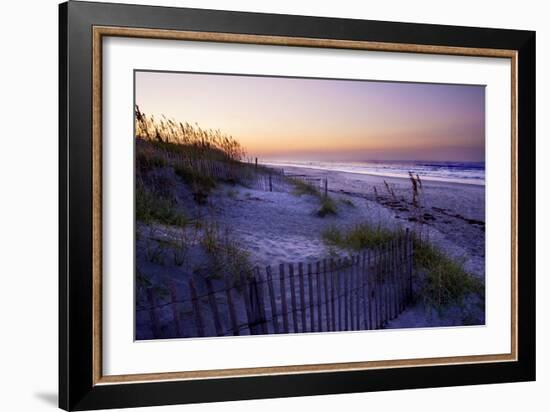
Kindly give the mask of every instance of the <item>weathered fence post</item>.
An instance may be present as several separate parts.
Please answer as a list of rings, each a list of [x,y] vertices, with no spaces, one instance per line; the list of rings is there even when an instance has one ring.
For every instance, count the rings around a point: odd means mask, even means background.
[[[372,291],[372,281],[371,260],[371,251],[369,250],[367,251],[367,255],[366,278],[367,276],[366,283],[366,296],[368,299],[367,305],[368,315],[368,329],[373,329],[372,306],[371,289]]]
[[[402,238],[400,234],[396,240],[396,265],[397,269],[396,272],[397,280],[398,302],[398,312],[401,313],[404,309],[403,305],[402,286],[402,262],[401,258],[402,254]]]
[[[226,278],[225,286],[226,286],[225,293],[226,291],[226,296],[229,312],[231,324],[232,332],[234,336],[239,336],[239,329],[238,327],[236,313],[235,308],[232,297],[231,292],[233,288],[229,283],[229,282]]]
[[[395,278],[396,282],[397,306],[397,313],[400,314],[402,310],[401,285],[400,280],[401,279],[400,272],[401,268],[400,259],[400,239],[399,237],[394,241],[395,253]]]
[[[246,278],[243,271],[240,275],[240,280],[242,287],[242,291],[244,299],[246,313],[247,315],[247,322],[249,327],[249,331],[251,335],[256,334],[256,329],[254,323],[254,316],[252,312],[251,302],[250,297],[250,282]]]
[[[317,307],[319,332],[323,332],[322,311],[322,300],[321,277],[321,265],[319,261],[316,262],[317,285]],[[328,301],[326,301],[325,304],[328,305]]]
[[[387,243],[384,247],[384,256],[385,254],[384,263],[384,321],[384,326],[390,318],[390,310],[389,287],[389,273],[390,269],[389,254],[389,246]]]
[[[355,273],[356,285],[355,292],[356,300],[355,313],[356,315],[355,330],[360,330],[361,326],[360,319],[361,321],[360,300],[360,296],[361,296],[360,292],[362,289],[362,278],[360,270],[361,269],[360,262],[360,255],[355,256]]]
[[[342,260],[338,258],[336,265],[337,288],[336,293],[337,297],[338,317],[338,325],[337,330],[342,332],[343,324],[343,319],[342,315],[343,315],[342,305],[343,301],[342,296],[342,291],[343,287],[342,282],[342,277],[340,272],[342,269]]]
[[[335,286],[336,280],[335,266],[334,261],[333,259],[330,259],[330,267],[331,289],[331,303],[332,327],[331,331],[336,331],[336,301],[335,303],[336,295],[336,290]]]
[[[351,316],[349,303],[350,302],[349,283],[348,277],[351,267],[347,258],[345,258],[344,263],[343,271],[344,277],[344,309],[343,313],[344,317],[344,330],[347,331],[349,326],[348,321],[348,315]]]
[[[388,250],[388,276],[389,302],[389,315],[388,320],[395,318],[394,303],[395,303],[394,296],[393,276],[394,272],[393,248],[393,244],[391,240],[387,244]]]
[[[218,309],[214,289],[213,291],[212,283],[210,278],[206,277],[205,280],[207,289],[208,297],[209,304],[213,315],[215,328],[217,336],[222,336],[223,334],[221,324],[220,317]]]
[[[375,263],[376,267],[375,271],[376,271],[375,290],[376,298],[375,296],[376,318],[376,329],[380,329],[382,322],[382,289],[381,285],[382,271],[382,251],[381,247],[377,247],[376,252],[376,261]]]
[[[367,331],[369,327],[368,324],[368,318],[367,297],[368,296],[367,283],[368,278],[367,271],[367,266],[366,268],[367,261],[366,257],[367,251],[363,251],[361,255],[361,267],[359,273],[361,285],[362,306],[363,320],[363,329]]]
[[[403,276],[403,285],[405,294],[404,298],[408,303],[409,295],[409,281],[408,274],[409,270],[408,265],[408,236],[409,230],[407,228],[403,237],[403,264],[404,268],[402,278]]]
[[[324,182],[324,196],[327,197],[328,195],[328,178],[325,177]]]
[[[291,310],[293,322],[293,333],[299,333],[298,327],[297,314],[297,305],[296,300],[295,283],[294,270],[294,266],[291,262],[289,265],[289,280],[291,288],[291,304],[292,308]]]
[[[357,283],[355,271],[356,269],[355,260],[355,256],[352,256],[351,259],[350,284],[350,330],[356,330],[356,322],[358,315],[356,311],[356,304],[357,300],[356,289],[356,283]]]
[[[272,176],[270,172],[269,177],[269,191],[272,192]]]
[[[160,323],[156,308],[157,304],[156,297],[153,288],[148,288],[146,294],[147,292],[147,297],[149,305],[150,305],[149,312],[150,319],[152,332],[154,338],[159,338],[161,335]]]
[[[258,165],[258,159],[256,156],[255,161],[255,169],[257,169]]]
[[[287,304],[286,292],[285,283],[285,273],[284,264],[280,264],[279,268],[280,276],[280,288],[282,308],[283,328],[283,333],[289,333],[288,313]]]
[[[314,307],[314,300],[313,279],[312,264],[308,262],[308,267],[307,274],[309,290],[309,298],[308,303],[310,318],[310,332],[315,332],[315,328]]]
[[[407,255],[407,265],[408,273],[407,273],[409,280],[408,289],[408,300],[411,301],[412,299],[413,284],[412,283],[412,253],[413,255],[412,246],[412,241],[409,229],[407,227],[406,231]]]
[[[255,297],[256,301],[252,300],[256,321],[260,328],[263,334],[268,334],[267,321],[265,311],[265,306],[263,288],[263,283],[260,271],[256,266],[254,274],[254,287]]]
[[[356,284],[355,275],[355,257],[352,255],[350,258],[349,282],[349,304],[350,306],[348,311],[349,315],[349,330],[355,330],[355,323],[357,315],[355,311],[356,306],[355,302],[356,296],[354,295],[355,289],[355,282]]]
[[[398,274],[397,245],[397,239],[393,239],[392,242],[392,281],[393,285],[394,307],[394,318],[398,316],[399,312],[399,304],[398,281],[397,272]]]
[[[279,334],[279,326],[277,316],[277,309],[276,305],[275,296],[271,271],[271,267],[267,265],[266,270],[266,276],[268,285],[268,289],[270,298],[271,310],[271,317],[273,325],[274,333]]]
[[[249,308],[249,326],[251,334],[256,335],[263,333],[264,319],[262,315],[261,304],[260,298],[261,300],[260,292],[258,288],[256,275],[249,279],[245,294],[249,294],[248,298]]]
[[[304,275],[303,270],[303,263],[299,261],[298,266],[299,275],[300,295],[301,320],[301,332],[307,332],[306,317],[305,293]]]
[[[189,282],[189,286],[191,293],[192,303],[195,314],[195,319],[197,332],[200,337],[204,337],[205,335],[204,329],[204,325],[200,308],[200,303],[198,299],[195,285],[192,279]]]

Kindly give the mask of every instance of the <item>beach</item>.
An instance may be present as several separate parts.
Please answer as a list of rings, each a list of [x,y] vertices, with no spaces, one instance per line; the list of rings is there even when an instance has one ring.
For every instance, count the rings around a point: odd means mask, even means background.
[[[200,205],[195,202],[188,186],[178,182],[176,187],[177,203],[191,218],[215,224],[218,231],[227,234],[237,247],[246,253],[246,257],[252,266],[263,269],[270,266],[274,271],[281,264],[313,264],[324,259],[348,256],[350,251],[327,245],[322,234],[332,227],[344,231],[361,224],[393,230],[409,230],[416,233],[420,230],[425,241],[435,245],[448,256],[463,265],[464,270],[484,282],[485,265],[484,254],[485,191],[482,185],[423,180],[417,207],[413,207],[411,179],[299,167],[285,167],[285,175],[327,181],[327,194],[336,206],[336,213],[321,217],[316,213],[319,200],[317,195],[295,193],[289,184],[272,191],[236,184],[220,184],[209,196],[208,205]],[[209,275],[208,257],[198,242],[187,250],[184,264],[174,265],[169,257],[160,265],[146,258],[147,239],[153,239],[160,244],[173,244],[180,241],[181,232],[164,225],[138,226],[138,266],[152,284],[165,285],[176,282],[185,293],[189,293],[186,285],[190,278],[200,279]],[[470,296],[460,305],[449,305],[438,310],[425,305],[421,299],[386,324],[385,328],[461,326],[467,317],[472,324],[483,324],[485,319],[484,305],[478,296]],[[423,286],[419,280],[415,286],[419,291]],[[166,169],[169,179],[171,171]]]
[[[289,192],[269,192],[245,188],[227,188],[216,193],[212,203],[216,205],[215,216],[226,225],[230,226],[234,234],[249,250],[255,264],[264,265],[298,261],[315,261],[328,253],[321,237],[321,231],[333,225],[348,227],[364,222],[385,227],[398,228],[413,228],[416,213],[411,205],[411,183],[409,179],[296,167],[285,167],[285,173],[301,175],[328,180],[328,194],[336,200],[338,211],[336,215],[320,218],[314,214],[315,200],[306,195],[296,196]],[[462,259],[467,270],[479,277],[484,277],[484,251],[485,193],[484,186],[447,182],[424,180],[421,198],[426,234],[432,242],[437,243],[452,257]],[[392,203],[393,197],[387,190],[384,181],[388,184],[397,199],[404,199],[398,204]],[[373,193],[375,187],[378,195]]]

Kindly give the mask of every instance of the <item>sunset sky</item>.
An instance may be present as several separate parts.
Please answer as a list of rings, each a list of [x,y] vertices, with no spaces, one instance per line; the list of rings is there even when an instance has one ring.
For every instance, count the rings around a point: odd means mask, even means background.
[[[249,156],[264,159],[351,161],[384,160],[479,161],[484,161],[485,119],[485,86],[448,85],[348,80],[336,80],[151,72],[138,72],[136,76],[135,98],[142,111],[149,115],[164,116],[180,121],[199,124],[203,128],[219,129],[237,139],[245,148]]]

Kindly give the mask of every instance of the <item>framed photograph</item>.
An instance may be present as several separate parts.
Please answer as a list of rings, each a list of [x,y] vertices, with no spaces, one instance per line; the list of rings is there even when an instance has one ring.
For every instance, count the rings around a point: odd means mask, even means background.
[[[97,3],[71,2],[60,5],[60,378],[60,408],[79,410],[535,380],[535,32],[524,31]]]

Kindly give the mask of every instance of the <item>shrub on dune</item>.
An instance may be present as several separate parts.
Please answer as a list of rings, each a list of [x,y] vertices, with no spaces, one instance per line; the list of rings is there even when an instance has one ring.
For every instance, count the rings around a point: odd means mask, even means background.
[[[335,215],[337,212],[337,208],[335,202],[329,197],[321,197],[320,203],[321,201],[320,207],[317,212],[318,217],[324,217],[328,215]]]

